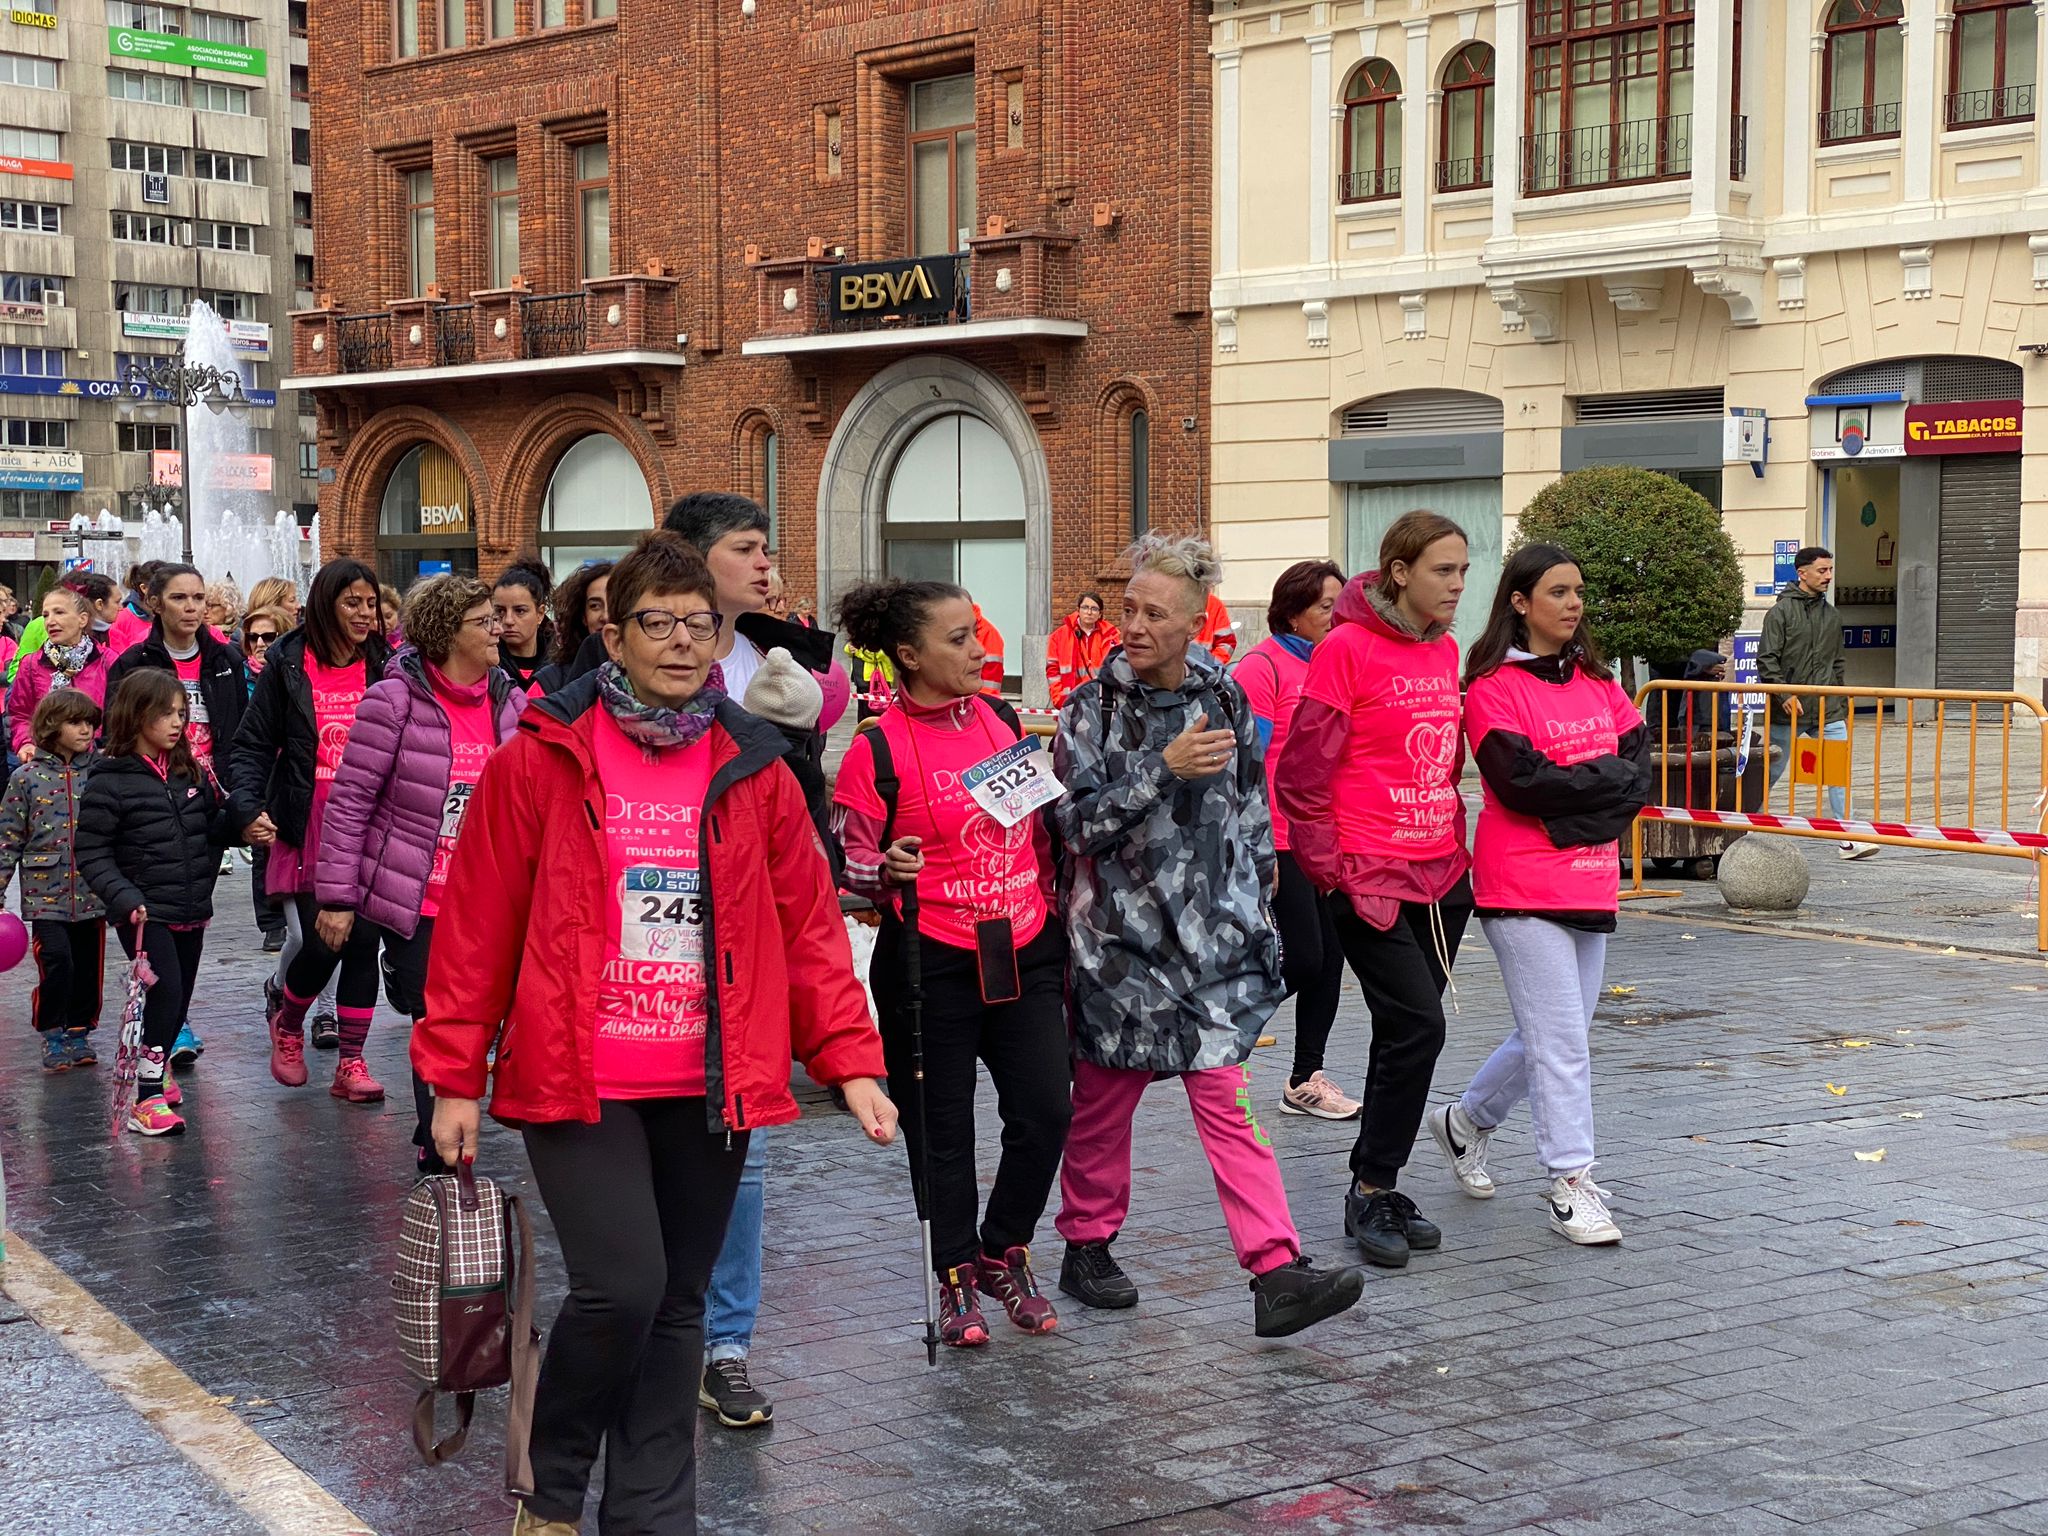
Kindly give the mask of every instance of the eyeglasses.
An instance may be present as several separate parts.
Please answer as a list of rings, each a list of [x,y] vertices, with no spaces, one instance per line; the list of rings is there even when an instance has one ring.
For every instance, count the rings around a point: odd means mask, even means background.
[[[502,631],[505,626],[505,621],[495,614],[491,614],[461,621],[464,625],[478,627],[487,631],[492,630],[498,630]]]
[[[703,643],[715,640],[722,629],[723,615],[716,612],[700,611],[681,616],[667,609],[652,608],[634,611],[623,618],[635,622],[648,639],[658,642],[669,640],[680,622],[693,640]]]

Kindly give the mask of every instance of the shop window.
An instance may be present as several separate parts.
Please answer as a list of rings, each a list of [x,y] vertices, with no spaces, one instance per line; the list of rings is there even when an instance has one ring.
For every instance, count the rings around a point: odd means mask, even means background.
[[[654,507],[647,481],[632,453],[617,439],[598,431],[573,441],[557,463],[543,500],[538,537],[548,567],[558,580],[588,561],[618,559],[654,524]]]
[[[1344,90],[1344,161],[1340,192],[1342,202],[1353,203],[1399,198],[1401,191],[1402,125],[1401,81],[1393,66],[1384,59],[1369,59],[1352,72]]]
[[[1834,0],[1827,13],[1823,63],[1823,100],[1818,139],[1825,144],[1899,136],[1903,72],[1903,0]]]
[[[2031,0],[1956,0],[1950,55],[1950,79],[1944,120],[1951,127],[2030,120],[2034,115],[2037,68],[2037,15]]]
[[[1530,13],[1528,133],[1523,145],[1524,192],[1540,193],[1685,176],[1690,172],[1694,47],[1693,0],[1534,0]]]
[[[520,204],[516,157],[504,156],[486,161],[489,247],[489,286],[494,289],[508,288],[520,270]]]
[[[405,174],[408,239],[408,294],[422,296],[435,280],[435,226],[433,172],[429,169],[418,169]]]
[[[441,570],[474,576],[478,567],[472,490],[459,463],[441,446],[427,442],[411,449],[393,469],[382,494],[377,545],[380,579],[403,590],[422,574]]]
[[[1490,187],[1493,179],[1493,143],[1495,95],[1495,55],[1491,45],[1475,41],[1459,49],[1447,62],[1442,75],[1443,97],[1436,185],[1439,192]]]
[[[609,161],[608,142],[599,141],[577,146],[575,152],[577,219],[577,270],[584,279],[607,276],[612,272]]]
[[[909,171],[910,199],[910,256],[945,254],[961,250],[977,224],[975,76],[963,74],[913,83],[910,89]]]

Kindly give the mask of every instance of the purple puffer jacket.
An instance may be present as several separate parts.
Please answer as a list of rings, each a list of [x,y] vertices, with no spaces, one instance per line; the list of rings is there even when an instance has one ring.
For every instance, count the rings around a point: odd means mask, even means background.
[[[423,658],[409,648],[395,658],[386,676],[365,692],[326,803],[313,890],[322,910],[347,910],[404,938],[416,930],[440,832],[453,763],[449,718],[428,683]],[[510,736],[527,699],[504,672],[494,669],[486,680],[501,745]]]

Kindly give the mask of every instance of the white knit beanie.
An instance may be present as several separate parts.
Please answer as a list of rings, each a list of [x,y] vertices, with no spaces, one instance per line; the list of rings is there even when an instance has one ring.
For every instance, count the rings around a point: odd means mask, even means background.
[[[780,727],[806,731],[815,729],[823,708],[822,688],[816,677],[793,659],[788,649],[779,646],[770,650],[750,679],[742,705],[747,711]]]

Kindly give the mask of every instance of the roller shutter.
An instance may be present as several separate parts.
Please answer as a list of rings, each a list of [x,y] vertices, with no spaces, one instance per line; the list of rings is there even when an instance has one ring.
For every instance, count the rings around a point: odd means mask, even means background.
[[[1936,686],[1945,689],[2007,690],[2013,687],[2021,512],[2021,457],[2012,455],[1957,455],[1942,462],[1936,626]]]

